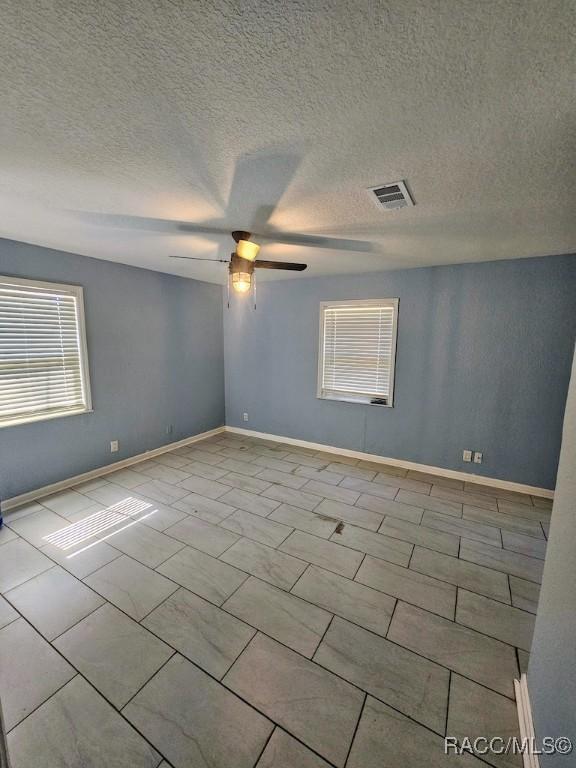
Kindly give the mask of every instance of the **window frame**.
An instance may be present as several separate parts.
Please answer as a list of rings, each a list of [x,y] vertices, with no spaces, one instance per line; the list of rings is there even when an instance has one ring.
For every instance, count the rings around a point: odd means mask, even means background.
[[[79,285],[65,284],[0,274],[0,285],[5,284],[43,289],[56,293],[61,293],[73,296],[76,301],[76,323],[79,346],[80,364],[80,372],[84,397],[84,405],[76,409],[64,409],[60,411],[40,412],[10,419],[0,422],[0,429],[83,414],[93,412],[90,378],[85,316],[84,297],[83,287]]]
[[[399,304],[399,298],[374,299],[325,301],[320,302],[319,320],[318,355],[317,398],[336,402],[343,402],[389,408],[394,408],[395,372],[396,362]],[[353,306],[366,307],[393,307],[392,342],[390,360],[390,392],[387,403],[373,403],[370,401],[378,395],[369,396],[361,394],[347,396],[343,394],[338,396],[325,394],[323,387],[324,361],[324,325],[325,309],[339,307]]]

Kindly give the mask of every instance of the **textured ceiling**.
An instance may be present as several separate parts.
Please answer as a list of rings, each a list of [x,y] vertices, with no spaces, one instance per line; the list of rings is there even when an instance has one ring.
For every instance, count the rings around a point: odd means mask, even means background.
[[[276,245],[263,246],[261,257],[308,261],[310,275],[542,255],[576,251],[574,144],[574,4],[572,0],[224,0],[3,0],[0,30],[0,236],[207,280],[223,281],[224,265],[170,260],[168,253],[220,258],[231,252],[231,239],[188,233],[177,224],[184,221],[218,226],[351,237],[372,242],[372,252],[356,253]],[[365,190],[368,186],[406,178],[418,205],[392,213],[377,209]],[[267,272],[265,278],[296,275]]]

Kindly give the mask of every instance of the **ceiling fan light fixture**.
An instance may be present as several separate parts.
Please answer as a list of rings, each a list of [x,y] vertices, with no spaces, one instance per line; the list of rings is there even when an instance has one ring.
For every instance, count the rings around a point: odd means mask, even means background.
[[[249,291],[251,287],[252,278],[250,273],[244,272],[232,272],[232,286],[235,291],[239,293],[245,293]]]
[[[257,257],[260,247],[258,244],[253,242],[249,240],[240,239],[237,244],[236,253],[238,256],[246,260],[253,262]]]

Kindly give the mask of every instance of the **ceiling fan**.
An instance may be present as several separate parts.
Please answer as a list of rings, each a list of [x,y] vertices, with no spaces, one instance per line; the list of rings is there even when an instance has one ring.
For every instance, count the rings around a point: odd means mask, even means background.
[[[248,232],[235,230],[230,233],[236,244],[236,250],[231,254],[230,259],[209,259],[191,256],[173,255],[169,258],[210,261],[230,264],[228,268],[233,289],[239,293],[248,292],[254,283],[253,275],[255,269],[274,269],[296,271],[302,271],[307,268],[307,264],[300,263],[259,260],[257,256],[261,246],[251,239],[252,234]]]

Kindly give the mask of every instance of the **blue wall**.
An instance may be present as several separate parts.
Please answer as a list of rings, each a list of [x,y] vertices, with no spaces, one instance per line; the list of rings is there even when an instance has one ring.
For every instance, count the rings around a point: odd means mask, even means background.
[[[226,420],[229,425],[458,470],[549,488],[554,487],[576,324],[576,257],[563,256],[395,271],[349,276],[335,276],[264,283],[258,286],[258,307],[255,312],[248,301],[233,297],[231,310],[225,310]],[[380,297],[400,297],[395,397],[393,409],[316,399],[319,301]],[[463,448],[484,452],[483,465],[461,462]],[[242,422],[242,412],[249,412],[249,423]]]
[[[221,287],[210,284],[0,239],[0,274],[83,285],[93,405],[93,413],[0,429],[0,498],[7,498],[224,424],[224,373]],[[114,439],[120,440],[120,452],[111,455],[109,443]],[[167,425],[173,425],[173,434],[166,434]]]

